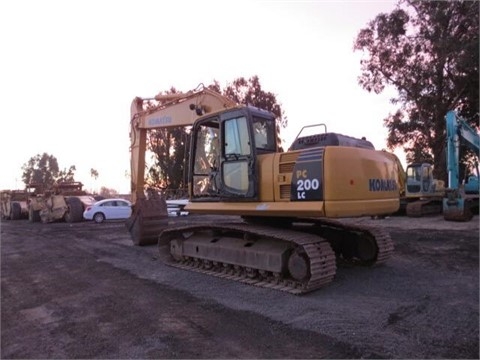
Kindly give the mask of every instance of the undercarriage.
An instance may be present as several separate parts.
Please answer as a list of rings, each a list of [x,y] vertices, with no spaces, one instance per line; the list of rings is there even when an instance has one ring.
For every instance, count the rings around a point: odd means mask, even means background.
[[[380,229],[367,227],[346,225],[336,221],[312,218],[297,219],[289,218],[256,218],[246,217],[243,222],[228,222],[208,225],[202,224],[180,224],[169,227],[161,232],[158,242],[160,252],[168,265],[257,286],[298,294],[306,293],[328,285],[335,278],[337,263],[369,266],[384,263],[393,253],[393,244],[389,235]]]
[[[431,215],[437,215],[442,213],[442,196],[437,198],[423,199],[416,200],[407,204],[406,209],[406,215],[409,217],[419,217]]]

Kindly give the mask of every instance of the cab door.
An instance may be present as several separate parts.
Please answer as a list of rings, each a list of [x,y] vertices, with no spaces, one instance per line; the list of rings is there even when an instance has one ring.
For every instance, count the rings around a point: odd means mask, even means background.
[[[221,194],[223,198],[243,198],[251,200],[256,199],[257,195],[256,157],[255,150],[253,145],[251,123],[247,113],[238,113],[237,116],[232,117],[222,120],[222,135],[223,140],[222,144],[220,173],[221,179]]]
[[[225,201],[229,199],[252,201],[257,198],[256,156],[254,144],[251,119],[248,109],[229,110],[214,116],[197,120],[192,129],[192,135],[190,167],[189,177],[191,196],[191,201]]]

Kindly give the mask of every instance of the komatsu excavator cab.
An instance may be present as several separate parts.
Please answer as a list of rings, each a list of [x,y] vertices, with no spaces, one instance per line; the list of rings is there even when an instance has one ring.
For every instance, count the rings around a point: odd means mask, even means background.
[[[252,107],[245,107],[223,112],[198,121],[193,125],[192,134],[189,182],[192,202],[199,201],[235,199],[237,201],[245,200],[249,201],[256,200],[258,196],[258,182],[256,166],[257,155],[277,152],[277,134],[274,114]]]

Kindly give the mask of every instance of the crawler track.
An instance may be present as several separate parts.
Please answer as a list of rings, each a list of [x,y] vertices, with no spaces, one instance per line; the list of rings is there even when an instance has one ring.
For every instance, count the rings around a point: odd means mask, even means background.
[[[419,217],[431,215],[442,214],[442,199],[425,199],[423,200],[418,200],[407,204],[406,211],[406,215],[410,217]]]
[[[227,232],[231,235],[232,231],[241,237],[250,237],[282,241],[291,243],[293,247],[300,248],[302,253],[308,257],[309,268],[307,278],[301,281],[296,280],[284,273],[275,273],[217,261],[213,262],[208,260],[191,257],[184,257],[176,261],[170,257],[166,264],[179,268],[198,272],[240,282],[251,285],[283,291],[295,294],[303,294],[320,288],[330,283],[334,278],[336,271],[336,261],[335,254],[326,240],[314,234],[302,233],[290,230],[281,230],[260,226],[253,226],[249,224],[233,223],[224,223],[213,225],[200,225],[182,226],[165,230],[160,234],[159,241],[160,252],[168,252],[168,243],[175,238],[182,238],[188,240],[185,236],[205,231],[213,231],[217,233]]]
[[[166,229],[159,236],[159,248],[165,263],[171,266],[257,286],[288,292],[294,294],[301,294],[316,290],[330,283],[335,277],[337,263],[350,265],[371,266],[385,263],[393,254],[394,248],[390,235],[381,228],[367,226],[346,224],[339,221],[313,218],[298,218],[291,222],[287,228],[280,228],[249,223],[226,222],[212,225],[198,224],[180,225]],[[305,276],[292,276],[296,269],[290,270],[287,260],[283,259],[282,271],[277,272],[267,271],[243,264],[231,262],[189,253],[174,257],[170,246],[171,241],[179,241],[177,246],[181,247],[191,239],[202,239],[201,247],[206,242],[210,246],[219,239],[233,236],[238,239],[247,239],[273,241],[277,243],[289,244],[289,256],[294,252],[300,253],[303,258],[307,258]],[[255,256],[267,258],[276,254],[257,252]]]
[[[376,266],[384,263],[390,258],[394,251],[394,244],[388,232],[381,228],[369,226],[346,224],[339,221],[323,219],[302,218],[297,220],[300,223],[305,223],[313,226],[308,231],[324,238],[329,242],[337,254],[337,258],[340,262],[354,265],[369,266]],[[357,246],[358,243],[364,243],[368,248],[367,255],[363,254],[363,258],[357,253],[350,251],[352,246]]]

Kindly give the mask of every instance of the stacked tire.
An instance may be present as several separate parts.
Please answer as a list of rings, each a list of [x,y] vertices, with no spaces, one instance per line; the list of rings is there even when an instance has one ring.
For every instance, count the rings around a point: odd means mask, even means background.
[[[64,217],[66,222],[70,223],[79,222],[83,221],[83,212],[84,210],[83,205],[80,199],[76,197],[67,197],[66,201],[68,208],[67,212],[66,212]]]

